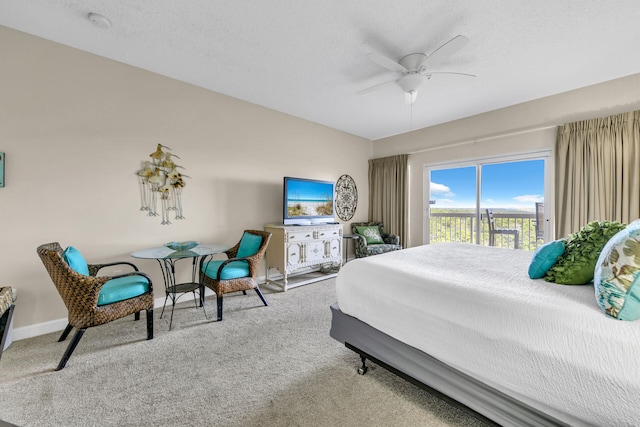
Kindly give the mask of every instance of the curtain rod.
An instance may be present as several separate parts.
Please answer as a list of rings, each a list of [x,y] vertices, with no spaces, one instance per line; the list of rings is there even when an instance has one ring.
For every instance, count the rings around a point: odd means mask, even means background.
[[[469,144],[501,138],[533,132],[555,128],[558,126],[556,125],[552,125],[550,126],[546,126],[521,130],[503,134],[498,134],[475,139],[451,143],[443,144],[433,147],[426,148],[414,151],[408,152],[408,154],[416,154],[418,153],[436,150],[452,147]]]

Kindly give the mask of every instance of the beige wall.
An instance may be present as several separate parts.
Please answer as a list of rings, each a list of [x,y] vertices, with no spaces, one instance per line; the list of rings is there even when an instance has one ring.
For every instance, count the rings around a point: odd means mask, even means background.
[[[370,141],[93,55],[0,27],[0,56],[2,60],[0,88],[0,150],[6,153],[6,187],[0,189],[0,216],[3,235],[0,250],[0,283],[15,286],[20,291],[14,319],[16,339],[57,328],[67,312],[35,251],[38,244],[54,241],[78,247],[89,261],[130,260],[130,252],[174,240],[196,240],[234,245],[245,228],[262,228],[265,223],[282,221],[282,178],[286,175],[335,181],[343,174],[352,175],[359,189],[359,205],[353,220],[367,220],[368,199],[367,172],[372,146]],[[140,202],[135,172],[160,143],[169,147],[182,159],[175,161],[186,168],[183,173],[190,176],[183,193],[185,219],[166,226],[139,211]],[[163,297],[161,276],[156,261],[136,261],[139,267],[153,276],[157,297]]]
[[[409,246],[423,245],[425,232],[425,206],[423,176],[425,166],[440,163],[466,160],[481,157],[516,154],[552,149],[555,142],[555,126],[564,123],[604,116],[640,109],[640,74],[630,76],[600,84],[463,119],[375,141],[373,147],[373,159],[403,153],[412,153],[409,159],[410,177],[410,237]],[[553,194],[547,194],[546,202],[552,202]]]

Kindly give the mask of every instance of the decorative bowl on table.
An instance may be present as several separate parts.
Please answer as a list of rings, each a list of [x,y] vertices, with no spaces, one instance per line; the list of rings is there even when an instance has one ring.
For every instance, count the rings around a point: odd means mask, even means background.
[[[191,249],[200,244],[196,241],[185,241],[181,242],[170,242],[163,245],[175,251],[186,251]]]

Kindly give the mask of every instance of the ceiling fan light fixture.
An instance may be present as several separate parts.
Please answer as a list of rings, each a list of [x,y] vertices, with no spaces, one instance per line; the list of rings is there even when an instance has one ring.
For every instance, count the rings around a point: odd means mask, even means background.
[[[408,92],[405,92],[405,103],[407,104],[411,104],[415,103],[417,96],[417,91],[412,91]]]
[[[417,92],[420,88],[428,79],[426,76],[416,73],[412,73],[403,76],[397,80],[397,84],[402,88],[404,92]]]

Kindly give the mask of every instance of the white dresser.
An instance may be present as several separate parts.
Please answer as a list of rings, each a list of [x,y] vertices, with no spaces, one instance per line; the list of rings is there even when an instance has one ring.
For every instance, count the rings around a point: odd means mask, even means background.
[[[342,265],[342,224],[326,224],[295,226],[276,224],[265,224],[265,230],[273,234],[266,252],[266,281],[280,285],[285,290],[297,286],[306,284],[336,276],[335,272]],[[278,270],[282,276],[281,280],[270,280],[270,272],[272,268]],[[310,273],[318,271],[321,267],[325,267],[333,272],[328,274]],[[303,275],[307,276],[301,280],[289,281],[290,276]]]

